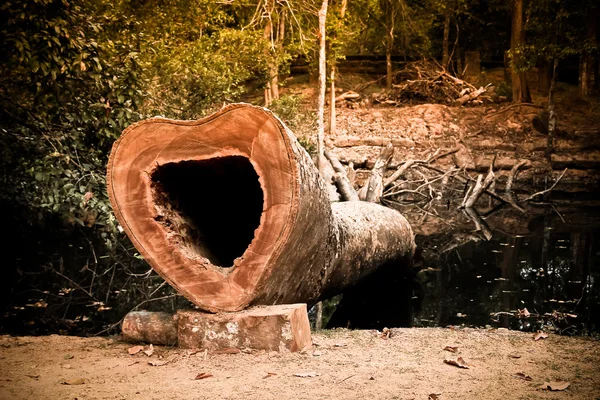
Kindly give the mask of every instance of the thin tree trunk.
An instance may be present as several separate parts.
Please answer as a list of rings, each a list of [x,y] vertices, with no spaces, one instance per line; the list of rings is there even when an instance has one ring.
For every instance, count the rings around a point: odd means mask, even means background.
[[[555,136],[556,125],[557,121],[555,110],[554,95],[556,84],[556,76],[559,59],[555,57],[553,64],[553,68],[548,100],[549,123],[548,124],[548,136],[546,152],[545,152],[547,157],[552,153],[553,149],[553,140]]]
[[[333,62],[332,64],[330,74],[330,92],[331,90],[330,97],[330,113],[329,136],[331,137],[336,134],[336,110],[335,79],[335,66]]]
[[[315,330],[319,332],[322,328],[323,310],[323,304],[320,300],[315,306],[316,311],[315,324]]]
[[[523,15],[523,0],[515,0],[513,4],[512,26],[511,39],[512,59],[511,66],[512,84],[513,102],[518,103],[527,102],[531,102],[530,94],[525,73],[524,71],[519,71],[518,68],[522,57],[517,52],[520,45],[524,44]]]
[[[387,28],[386,55],[386,88],[391,90],[393,82],[393,69],[391,57],[394,43],[394,14],[395,13],[391,12],[390,18],[390,24]]]
[[[273,72],[273,61],[269,61],[268,69],[268,74],[267,81],[265,89],[265,106],[268,107],[271,105],[273,98],[273,92],[272,88],[273,78],[272,76]],[[263,37],[271,42],[272,38],[272,23],[270,17],[266,24],[264,29],[264,33]],[[265,51],[267,58],[270,56],[270,50],[266,49]]]
[[[319,20],[319,92],[317,106],[318,126],[317,139],[317,148],[318,152],[317,159],[317,166],[320,172],[322,170],[322,166],[324,154],[324,108],[326,89],[326,33],[325,29],[328,1],[329,0],[324,0],[318,14]]]
[[[443,68],[447,69],[449,61],[449,43],[450,21],[450,13],[448,9],[445,14],[444,26],[443,39],[443,47],[442,64]]]

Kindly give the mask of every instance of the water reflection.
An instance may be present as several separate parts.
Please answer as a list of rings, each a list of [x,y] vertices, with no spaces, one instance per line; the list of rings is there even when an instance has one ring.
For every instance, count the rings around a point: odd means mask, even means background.
[[[381,329],[385,326],[437,326],[460,325],[482,327],[503,327],[528,331],[535,331],[543,327],[564,334],[598,334],[600,330],[600,288],[598,282],[600,273],[599,214],[595,208],[577,208],[564,206],[560,208],[538,210],[525,215],[509,209],[488,216],[486,222],[493,234],[489,240],[474,230],[467,215],[455,216],[451,228],[439,229],[441,218],[450,221],[450,217],[440,214],[439,218],[429,218],[432,228],[424,218],[417,226],[417,242],[422,251],[415,275],[391,269],[377,272],[364,282],[345,294],[329,325]]]

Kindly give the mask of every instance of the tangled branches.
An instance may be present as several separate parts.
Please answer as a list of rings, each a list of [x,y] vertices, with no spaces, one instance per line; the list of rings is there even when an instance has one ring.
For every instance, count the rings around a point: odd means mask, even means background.
[[[438,63],[434,61],[423,60],[421,61],[405,63],[403,68],[395,72],[394,81],[399,83],[393,85],[392,91],[380,93],[375,100],[381,103],[395,105],[409,103],[433,103],[463,105],[476,100],[488,88],[477,88],[469,83],[451,75]]]

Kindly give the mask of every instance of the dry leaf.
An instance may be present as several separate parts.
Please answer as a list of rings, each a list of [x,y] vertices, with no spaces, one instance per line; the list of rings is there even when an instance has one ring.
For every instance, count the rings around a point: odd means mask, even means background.
[[[150,344],[147,349],[143,351],[149,358],[154,352],[154,348],[152,344]]]
[[[296,373],[292,376],[304,378],[311,377],[316,377],[321,375],[322,374],[312,371],[310,372]]]
[[[534,340],[537,341],[541,339],[544,339],[548,337],[548,336],[549,335],[544,332],[540,331],[534,336]]]
[[[522,379],[527,381],[531,381],[533,380],[530,376],[523,374],[525,373],[519,372],[517,373],[515,373],[514,376],[520,379]]]
[[[85,380],[82,378],[73,378],[75,379],[71,379],[63,381],[62,384],[67,385],[80,385],[85,383]]]
[[[152,366],[162,366],[167,364],[171,361],[168,360],[166,361],[149,361],[148,364]]]
[[[457,360],[447,359],[444,360],[444,363],[456,366],[460,368],[469,369],[469,365],[462,357],[458,357]]]
[[[458,351],[458,347],[456,346],[445,346],[443,350],[450,351],[448,352],[456,353]]]
[[[521,355],[513,354],[509,354],[509,357],[512,358],[517,359],[521,358]]]
[[[138,346],[134,346],[129,348],[128,351],[129,354],[132,355],[139,353],[139,352],[144,350],[144,347],[139,345]]]
[[[65,354],[63,358],[66,360],[69,359],[73,359],[74,357],[74,355],[70,354]]]
[[[432,393],[428,395],[428,400],[439,400],[442,393]]]
[[[264,379],[274,376],[278,375],[276,373],[268,372],[267,372],[265,376],[262,378]]]
[[[242,351],[238,348],[222,348],[224,349],[219,349],[214,351],[213,354],[237,354],[241,352]]]
[[[213,377],[213,375],[208,373],[203,372],[199,374],[193,379],[198,380],[200,380],[205,379],[211,377]]]
[[[539,387],[540,389],[554,391],[563,391],[567,389],[570,385],[570,382],[564,381],[552,381],[550,382],[544,382],[544,384]]]

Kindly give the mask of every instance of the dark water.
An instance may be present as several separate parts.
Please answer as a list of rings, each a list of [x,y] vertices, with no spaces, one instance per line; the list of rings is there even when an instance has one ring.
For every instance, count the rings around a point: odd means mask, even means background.
[[[600,335],[600,218],[600,210],[594,204],[581,207],[559,202],[522,213],[507,208],[484,217],[492,236],[488,241],[463,213],[450,209],[439,218],[422,219],[408,210],[404,211],[417,231],[430,231],[418,234],[416,240],[419,247],[420,258],[412,272],[398,269],[378,272],[345,294],[331,318],[328,327],[372,328],[379,329],[396,326],[414,326],[421,327],[459,325],[478,327],[505,327],[518,330],[535,331],[542,328],[553,330],[561,334]],[[445,224],[436,224],[436,220],[445,220]]]

